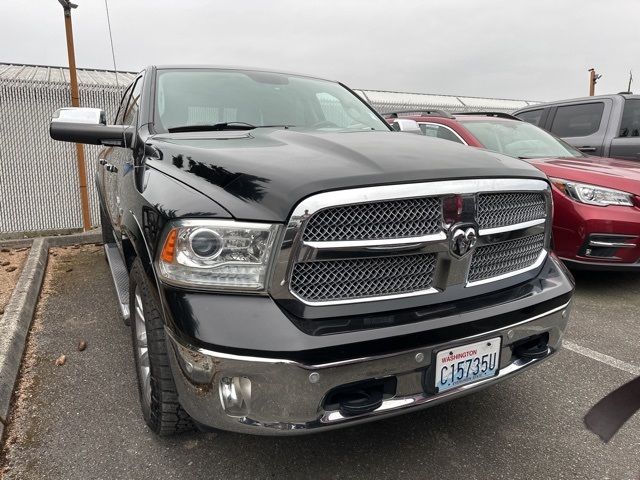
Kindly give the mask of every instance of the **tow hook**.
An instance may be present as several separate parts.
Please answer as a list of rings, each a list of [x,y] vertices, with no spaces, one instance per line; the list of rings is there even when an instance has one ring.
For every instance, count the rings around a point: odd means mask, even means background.
[[[513,350],[513,354],[515,357],[529,359],[537,359],[546,357],[549,353],[548,341],[549,337],[548,333],[531,337],[530,337],[514,345]]]

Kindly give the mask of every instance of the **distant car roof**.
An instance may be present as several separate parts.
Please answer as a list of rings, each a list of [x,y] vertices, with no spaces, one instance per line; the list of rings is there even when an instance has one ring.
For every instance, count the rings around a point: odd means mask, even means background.
[[[628,98],[640,99],[640,94],[620,93],[614,94],[607,94],[583,97],[579,97],[570,99],[557,100],[524,107],[515,111],[515,113],[526,111],[535,110],[549,106],[568,103],[579,102],[593,101],[593,100],[619,97]]]
[[[512,118],[499,116],[487,115],[477,115],[457,115],[454,117],[456,121],[457,120],[464,122],[480,121],[484,121],[488,120],[500,122],[522,122],[522,120],[517,118]]]
[[[451,121],[457,120],[466,122],[469,121],[480,121],[489,119],[494,120],[511,122],[513,121],[522,122],[522,120],[509,114],[507,114],[500,112],[470,112],[451,114],[447,112],[436,113],[439,111],[429,111],[428,114],[422,114],[418,112],[410,114],[401,115],[397,115],[393,112],[380,114],[388,120],[399,118],[405,118],[414,120],[418,122],[423,122],[432,121],[435,119],[445,119]],[[400,114],[405,112],[397,112]]]

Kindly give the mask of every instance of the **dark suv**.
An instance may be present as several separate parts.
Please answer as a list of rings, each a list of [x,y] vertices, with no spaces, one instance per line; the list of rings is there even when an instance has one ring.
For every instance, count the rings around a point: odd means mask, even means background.
[[[616,94],[614,95],[602,95],[540,104],[516,111],[514,115],[523,120],[538,126],[560,137],[583,152],[591,155],[636,160],[640,160],[640,95]]]
[[[106,125],[102,110],[61,108],[50,123],[53,139],[105,145],[97,178],[105,246],[124,317],[130,319],[143,415],[151,430],[165,435],[197,425],[250,433],[295,434],[360,423],[426,407],[482,388],[535,365],[558,350],[567,321],[573,287],[569,274],[549,249],[551,226],[551,188],[543,173],[513,158],[393,130],[371,107],[341,83],[300,75],[226,68],[166,66],[145,68],[125,93],[114,125]]]

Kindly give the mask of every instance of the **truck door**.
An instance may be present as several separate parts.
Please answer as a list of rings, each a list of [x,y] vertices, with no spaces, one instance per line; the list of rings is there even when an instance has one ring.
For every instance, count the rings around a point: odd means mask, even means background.
[[[599,99],[591,101],[585,101],[558,106],[550,113],[550,131],[583,152],[590,155],[602,156],[606,131],[612,107],[611,99]]]
[[[616,158],[635,160],[640,160],[640,99],[636,98],[625,98],[624,105],[617,134],[611,141],[610,151],[609,156]]]
[[[114,147],[109,146],[101,150],[98,155],[100,167],[98,173],[99,183],[104,204],[105,212],[113,224],[114,212],[115,208],[113,204],[114,196],[112,193],[115,185],[115,179],[111,167],[114,161],[115,154]],[[122,125],[122,120],[133,85],[132,83],[125,91],[122,97],[113,124]]]
[[[123,211],[121,206],[120,185],[124,176],[132,175],[133,165],[133,152],[129,145],[121,147],[116,146],[111,149],[105,158],[106,162],[104,166],[105,186],[105,199],[113,227],[116,233],[116,239],[119,239],[119,235]],[[131,125],[133,129],[137,120],[137,115],[142,87],[142,76],[138,76],[132,85],[125,94],[124,99],[116,119],[116,124],[127,125]]]

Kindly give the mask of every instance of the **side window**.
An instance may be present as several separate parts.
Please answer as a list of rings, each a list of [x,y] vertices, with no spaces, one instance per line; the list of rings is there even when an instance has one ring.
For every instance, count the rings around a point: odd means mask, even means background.
[[[537,126],[540,126],[540,122],[543,113],[543,109],[535,109],[537,110],[532,110],[520,113],[519,112],[516,116],[522,120]]]
[[[636,137],[640,136],[640,99],[626,99],[625,101],[623,113],[621,121],[619,136],[622,137]]]
[[[141,92],[142,92],[142,86],[143,84],[142,77],[138,77],[132,90],[131,95],[124,113],[123,124],[130,125],[134,123],[136,118],[136,115],[139,109]]]
[[[604,103],[600,102],[595,102],[591,103],[563,106],[558,107],[551,129],[552,133],[560,137],[578,137],[591,135],[599,130],[604,107]]]
[[[126,107],[127,102],[129,98],[133,84],[131,84],[125,91],[122,96],[114,122],[114,124],[121,125],[123,122],[123,117]]]
[[[443,126],[434,124],[420,123],[419,126],[425,136],[428,136],[447,140],[462,144],[463,142],[458,136],[449,129]]]

